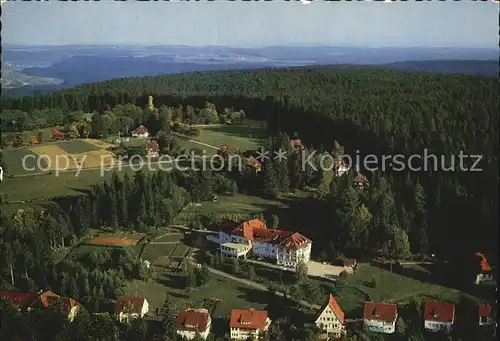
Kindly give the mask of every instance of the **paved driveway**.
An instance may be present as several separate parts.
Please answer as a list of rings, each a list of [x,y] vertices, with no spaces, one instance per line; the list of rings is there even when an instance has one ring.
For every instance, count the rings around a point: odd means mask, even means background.
[[[344,267],[326,264],[323,264],[319,262],[314,261],[310,261],[308,264],[308,274],[312,276],[321,277],[329,279],[334,280],[338,277],[341,272],[345,270]]]

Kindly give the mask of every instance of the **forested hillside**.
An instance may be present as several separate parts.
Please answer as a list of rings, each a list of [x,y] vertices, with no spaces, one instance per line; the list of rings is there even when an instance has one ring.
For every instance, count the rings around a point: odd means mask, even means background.
[[[430,244],[448,256],[448,251],[464,254],[480,248],[493,252],[496,248],[498,149],[498,81],[493,78],[411,72],[383,71],[362,68],[344,69],[325,67],[238,71],[205,72],[153,77],[118,79],[96,84],[89,84],[47,95],[4,100],[2,105],[9,115],[26,115],[25,120],[29,122],[32,114],[40,118],[38,109],[59,109],[63,114],[78,110],[103,112],[118,104],[134,104],[145,107],[148,95],[154,95],[156,105],[190,105],[201,108],[208,100],[220,109],[234,107],[243,109],[248,117],[268,120],[271,131],[298,132],[306,144],[331,149],[335,140],[343,144],[346,153],[353,154],[357,149],[362,154],[423,154],[424,148],[435,155],[447,155],[445,167],[449,166],[452,154],[458,167],[458,153],[484,155],[479,165],[484,171],[470,172],[430,170],[415,172],[386,170],[386,175],[399,217],[403,208],[400,203],[420,203],[420,221],[429,235]],[[416,183],[421,185],[422,193],[412,193]]]

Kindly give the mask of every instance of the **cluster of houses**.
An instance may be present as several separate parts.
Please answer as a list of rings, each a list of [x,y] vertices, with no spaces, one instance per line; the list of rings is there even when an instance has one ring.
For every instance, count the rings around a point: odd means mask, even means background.
[[[217,237],[210,236],[206,237],[219,245],[218,249],[222,254],[239,258],[241,257],[246,258],[251,251],[253,257],[271,260],[277,264],[284,267],[295,268],[299,262],[307,263],[310,259],[312,244],[311,240],[297,232],[283,230],[269,229],[260,219],[253,219],[239,224],[230,220],[222,225]]]
[[[0,291],[0,298],[11,303],[17,309],[30,311],[35,309],[52,308],[57,309],[72,322],[82,307],[78,302],[70,298],[60,296],[50,291],[43,292],[25,293],[10,291]],[[229,330],[230,338],[234,340],[246,340],[252,337],[257,338],[259,334],[268,330],[272,322],[266,311],[238,309],[234,309],[231,313],[229,323]],[[388,334],[394,333],[396,329],[396,321],[398,317],[398,309],[396,304],[376,302],[365,302],[363,318],[364,329],[369,331]],[[176,332],[185,339],[191,340],[198,336],[205,340],[208,336],[212,326],[212,319],[207,309],[197,309],[189,308],[179,313],[176,326]],[[325,335],[332,336],[338,338],[347,333],[347,321],[344,313],[333,296],[331,294],[328,299],[318,312],[314,325]],[[450,333],[453,329],[455,322],[455,304],[442,302],[427,302],[423,311],[424,329],[430,332],[437,332]],[[145,298],[120,296],[116,299],[114,314],[121,323],[126,323],[135,318],[143,318],[149,311],[149,304]],[[493,326],[496,320],[492,306],[487,304],[479,304],[477,313],[479,326]]]

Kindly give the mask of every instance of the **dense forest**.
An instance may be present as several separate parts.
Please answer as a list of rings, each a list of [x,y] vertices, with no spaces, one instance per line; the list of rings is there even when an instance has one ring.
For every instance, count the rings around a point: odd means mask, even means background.
[[[481,172],[430,170],[417,172],[386,170],[383,175],[396,203],[397,214],[401,216],[416,204],[414,199],[416,183],[423,203],[420,211],[425,214],[425,230],[433,249],[446,258],[462,255],[481,249],[492,254],[496,249],[497,194],[498,152],[498,82],[493,78],[411,72],[383,71],[372,69],[345,69],[325,67],[301,67],[295,68],[210,72],[199,72],[177,75],[118,79],[96,84],[88,84],[55,93],[2,101],[3,108],[10,111],[19,110],[28,113],[28,118],[40,109],[60,110],[63,114],[76,111],[104,113],[117,105],[125,106],[131,103],[145,108],[148,95],[154,95],[156,105],[204,107],[207,100],[220,109],[234,107],[243,109],[247,117],[267,120],[271,132],[298,133],[308,145],[329,150],[334,147],[334,141],[339,141],[349,155],[359,150],[362,155],[422,154],[424,149],[436,155],[480,154],[483,158],[479,165]],[[311,217],[320,226],[326,223],[325,218]],[[334,205],[324,198],[323,205]]]

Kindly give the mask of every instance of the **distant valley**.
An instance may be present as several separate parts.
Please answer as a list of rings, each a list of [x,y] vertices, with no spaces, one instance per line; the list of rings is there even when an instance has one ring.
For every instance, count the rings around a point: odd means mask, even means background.
[[[179,46],[49,46],[27,47],[6,44],[3,51],[2,80],[3,96],[13,97],[40,92],[49,92],[65,87],[117,78],[181,73],[211,70],[248,69],[308,65],[373,65],[384,68],[492,76],[498,76],[498,50],[483,49],[387,48],[376,49],[353,47],[309,46],[282,46],[248,49],[213,46],[201,47]]]

